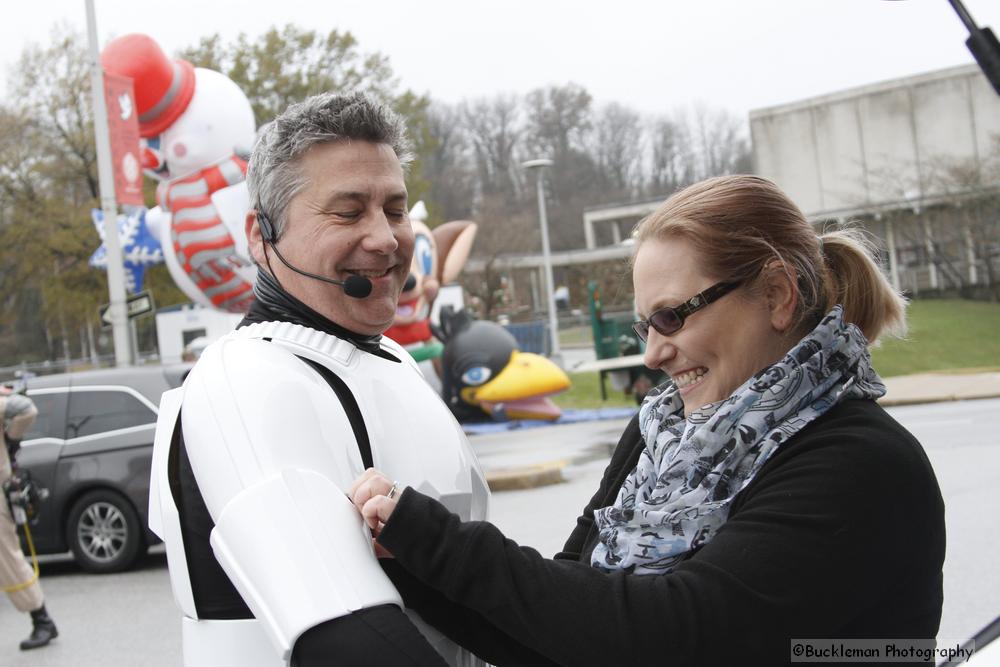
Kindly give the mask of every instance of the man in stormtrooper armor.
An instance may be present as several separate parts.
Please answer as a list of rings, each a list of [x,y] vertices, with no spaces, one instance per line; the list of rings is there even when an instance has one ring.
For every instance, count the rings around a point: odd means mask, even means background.
[[[150,527],[165,540],[174,595],[182,612],[185,665],[475,665],[480,663],[402,607],[402,599],[375,559],[370,532],[347,496],[352,481],[367,468],[378,467],[399,482],[436,496],[465,519],[485,519],[490,492],[462,431],[404,349],[380,334],[393,322],[397,298],[408,275],[414,245],[403,173],[410,156],[401,119],[366,96],[321,94],[289,108],[263,131],[250,159],[247,180],[251,205],[245,224],[250,252],[258,265],[254,304],[237,330],[207,348],[181,388],[163,395],[155,445],[150,502]]]

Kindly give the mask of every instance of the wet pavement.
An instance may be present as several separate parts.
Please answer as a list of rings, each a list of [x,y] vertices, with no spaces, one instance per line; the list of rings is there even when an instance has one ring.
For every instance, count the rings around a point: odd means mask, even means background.
[[[945,565],[945,606],[939,639],[965,639],[1000,613],[1000,578],[995,577],[996,553],[1000,553],[1000,531],[994,530],[1000,510],[1000,433],[996,428],[1000,399],[912,405],[890,408],[890,413],[922,441],[938,476],[946,504],[948,531],[948,553]],[[165,560],[160,546],[132,572],[103,576],[85,575],[71,562],[47,562],[43,567],[43,587],[61,635],[52,646],[29,653],[18,652],[16,644],[29,633],[28,615],[18,614],[8,602],[0,602],[0,665],[7,667],[104,667],[110,665],[156,667],[180,664],[180,621],[172,600]],[[512,539],[549,557],[558,551],[575,524],[576,517],[595,490],[625,421],[621,419],[475,436],[470,440],[487,472],[559,461],[562,482],[536,488],[494,493],[490,519]]]

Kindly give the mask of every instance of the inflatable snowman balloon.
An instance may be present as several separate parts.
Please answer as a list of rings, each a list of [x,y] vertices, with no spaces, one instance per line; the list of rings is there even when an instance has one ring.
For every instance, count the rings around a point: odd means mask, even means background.
[[[161,181],[157,191],[158,206],[147,213],[147,223],[162,245],[165,262],[175,282],[195,303],[235,313],[246,312],[253,300],[252,286],[256,272],[250,259],[243,226],[249,204],[245,179],[247,160],[255,138],[255,125],[252,108],[246,96],[232,80],[217,71],[194,67],[184,60],[169,60],[154,40],[143,34],[129,34],[110,41],[100,57],[106,71],[132,78],[144,147],[142,162],[147,174]]]

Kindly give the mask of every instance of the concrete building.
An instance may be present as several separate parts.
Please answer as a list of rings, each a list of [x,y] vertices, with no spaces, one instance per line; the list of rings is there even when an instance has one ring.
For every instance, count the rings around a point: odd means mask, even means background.
[[[818,226],[828,221],[857,220],[866,226],[885,248],[885,259],[895,284],[908,291],[963,289],[995,281],[1000,262],[1000,211],[996,202],[1000,191],[1000,100],[976,65],[970,65],[874,84],[749,113],[755,172],[775,181]]]
[[[818,230],[831,223],[855,222],[865,227],[883,251],[883,260],[894,285],[911,294],[992,289],[1000,287],[1000,98],[974,64],[869,85],[749,112],[754,172],[773,180],[795,201]],[[632,250],[625,241],[635,224],[658,207],[662,198],[588,208],[582,215],[586,248],[554,253],[551,257],[559,279],[576,267],[605,265],[623,267]],[[528,283],[529,304],[544,303],[539,291],[542,256],[516,254],[492,258],[492,268],[509,274],[519,284]],[[464,272],[481,275],[487,268],[484,260],[472,257]]]

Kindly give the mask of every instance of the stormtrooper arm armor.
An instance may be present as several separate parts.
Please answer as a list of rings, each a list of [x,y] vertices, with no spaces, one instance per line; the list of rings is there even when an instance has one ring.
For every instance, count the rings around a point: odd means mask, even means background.
[[[332,390],[320,376],[288,350],[264,340],[225,339],[207,349],[186,382],[181,417],[185,444],[195,477],[214,524],[210,542],[217,559],[286,662],[298,637],[310,628],[361,609],[386,604],[402,605],[401,598],[376,561],[368,530],[346,495],[347,485],[364,469],[350,422]]]

